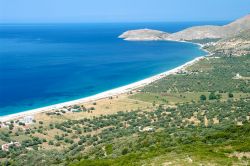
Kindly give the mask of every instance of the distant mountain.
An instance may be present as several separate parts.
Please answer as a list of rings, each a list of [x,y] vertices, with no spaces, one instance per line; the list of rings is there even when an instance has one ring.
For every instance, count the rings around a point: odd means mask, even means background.
[[[217,54],[229,56],[238,56],[243,55],[250,54],[250,29],[246,30],[245,30],[236,35],[225,38],[222,39],[216,42],[212,42],[208,43],[204,46],[204,49],[206,49],[214,54]]]
[[[221,38],[219,31],[220,31],[220,27],[218,26],[195,26],[197,27],[192,27],[184,30],[182,31],[177,32],[170,35],[169,35],[168,39],[171,40],[192,40],[196,39],[213,38]]]
[[[223,38],[235,35],[242,31],[249,29],[250,29],[250,14],[248,14],[248,15],[233,22],[229,24],[222,26],[214,26],[210,25],[206,26],[200,26],[192,27],[176,33],[171,34],[168,38],[172,40],[192,40],[196,39],[213,38]]]
[[[184,40],[190,40],[205,39],[209,38],[210,39],[218,39],[233,36],[245,30],[250,29],[250,14],[249,14],[244,17],[237,20],[229,24],[222,26],[215,26],[211,25],[203,26],[197,26],[185,29],[181,31],[174,33],[170,34],[160,31],[153,30],[147,29],[137,30],[127,31],[120,36],[118,37],[123,38],[126,40],[177,40],[175,41]]]
[[[120,34],[119,38],[124,38],[124,40],[139,41],[144,41],[161,40],[165,40],[169,35],[168,33],[156,30],[146,29],[141,29],[137,30],[132,30],[125,32],[121,35]]]

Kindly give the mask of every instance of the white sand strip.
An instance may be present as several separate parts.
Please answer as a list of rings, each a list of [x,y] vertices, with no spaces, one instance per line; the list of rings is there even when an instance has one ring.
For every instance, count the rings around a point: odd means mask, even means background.
[[[83,104],[87,102],[91,102],[105,98],[118,95],[121,94],[127,93],[131,91],[149,84],[160,79],[172,74],[176,74],[178,71],[182,70],[188,66],[189,66],[206,57],[204,56],[200,57],[198,57],[184,64],[173,69],[156,75],[137,82],[133,83],[117,88],[110,90],[91,96],[71,101],[61,103],[53,105],[35,109],[22,112],[8,115],[0,117],[0,121],[4,122],[9,121],[13,119],[18,119],[25,116],[32,115],[43,112],[48,112],[53,110],[62,108],[65,106],[71,106],[77,104]]]

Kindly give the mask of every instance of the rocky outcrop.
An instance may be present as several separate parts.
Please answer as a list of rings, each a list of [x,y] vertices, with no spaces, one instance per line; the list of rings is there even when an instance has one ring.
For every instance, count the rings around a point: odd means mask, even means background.
[[[168,33],[156,30],[146,29],[141,29],[137,30],[132,30],[125,32],[121,35],[120,34],[119,38],[123,38],[124,40],[137,41],[148,41],[161,40],[165,40],[169,35]]]

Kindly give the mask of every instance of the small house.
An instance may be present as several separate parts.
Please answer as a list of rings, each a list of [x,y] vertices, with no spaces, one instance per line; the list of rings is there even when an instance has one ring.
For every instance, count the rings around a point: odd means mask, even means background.
[[[18,142],[10,142],[12,143],[3,144],[2,146],[2,150],[5,151],[9,151],[9,147],[13,146],[18,147],[20,147],[22,145]]]
[[[24,116],[26,117],[22,117],[24,118],[20,120],[21,123],[28,124],[32,124],[34,119],[34,116]]]

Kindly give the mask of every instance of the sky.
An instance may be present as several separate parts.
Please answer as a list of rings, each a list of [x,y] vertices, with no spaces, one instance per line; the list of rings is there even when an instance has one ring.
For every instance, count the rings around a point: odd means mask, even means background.
[[[225,20],[227,21],[236,19],[250,13],[250,0],[0,0],[0,22],[9,23],[18,23],[23,22],[27,23],[42,22],[158,22],[203,21],[221,21]]]

